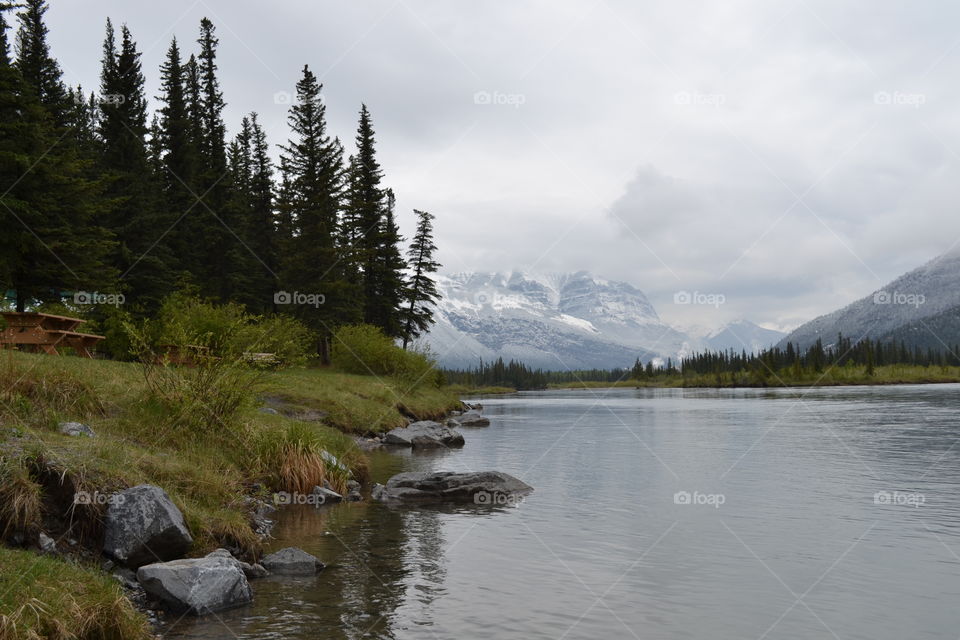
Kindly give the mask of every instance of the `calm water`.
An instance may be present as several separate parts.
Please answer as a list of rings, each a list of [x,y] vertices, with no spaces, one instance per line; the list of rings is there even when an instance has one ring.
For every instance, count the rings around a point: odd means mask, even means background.
[[[483,401],[492,427],[464,430],[468,445],[461,451],[376,456],[378,480],[405,469],[504,470],[537,488],[522,504],[494,511],[398,509],[367,503],[287,510],[276,529],[272,547],[300,546],[331,565],[316,579],[267,579],[255,583],[256,602],[248,607],[177,624],[167,638],[424,638],[428,639],[635,638],[832,638],[849,639],[958,638],[960,626],[960,385],[804,390],[631,390],[528,393]]]

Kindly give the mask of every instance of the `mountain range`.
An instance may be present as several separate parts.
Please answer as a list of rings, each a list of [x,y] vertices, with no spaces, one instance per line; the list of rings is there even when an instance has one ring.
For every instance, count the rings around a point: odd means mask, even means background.
[[[880,289],[836,311],[819,317],[796,328],[779,343],[784,348],[789,341],[805,349],[820,338],[825,346],[831,345],[841,333],[855,341],[868,337],[875,340],[901,340],[911,347],[932,348],[938,350],[953,348],[960,338],[960,248],[944,253],[926,264],[899,277]]]
[[[442,296],[435,315],[437,322],[425,339],[443,367],[452,368],[474,368],[481,360],[488,362],[499,358],[519,360],[530,366],[552,370],[629,367],[639,358],[643,361],[672,358],[676,360],[694,351],[705,349],[728,349],[755,351],[775,343],[784,335],[742,319],[715,332],[680,329],[664,322],[642,291],[628,283],[598,278],[585,271],[556,274],[532,274],[515,271],[510,273],[462,273],[438,277],[438,289]]]

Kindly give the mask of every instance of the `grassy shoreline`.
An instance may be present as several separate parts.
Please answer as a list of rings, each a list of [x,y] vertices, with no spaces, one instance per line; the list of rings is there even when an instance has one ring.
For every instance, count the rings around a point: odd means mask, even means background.
[[[0,546],[0,640],[35,638],[151,638],[145,616],[134,610],[111,576],[101,570],[99,553],[105,504],[75,504],[75,494],[107,495],[127,487],[146,483],[163,487],[181,510],[196,540],[190,556],[198,556],[218,547],[231,547],[254,559],[261,551],[260,539],[252,528],[248,503],[251,496],[268,500],[274,491],[306,491],[325,480],[342,492],[349,478],[366,479],[368,457],[357,445],[355,436],[386,431],[414,419],[439,418],[460,405],[456,391],[423,384],[415,388],[394,379],[346,374],[327,369],[297,368],[261,374],[256,401],[244,403],[233,421],[217,423],[196,415],[170,416],[171,407],[152,401],[142,364],[0,351],[0,538],[10,543],[24,538],[30,547],[41,531],[56,540],[60,556],[47,558],[30,549]],[[93,427],[95,437],[72,437],[58,433],[59,422],[78,421]],[[349,467],[349,474],[325,464],[325,451]]]

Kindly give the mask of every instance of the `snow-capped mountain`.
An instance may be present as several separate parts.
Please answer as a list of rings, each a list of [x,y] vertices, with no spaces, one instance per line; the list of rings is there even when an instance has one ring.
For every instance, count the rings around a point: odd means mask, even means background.
[[[643,292],[628,283],[604,280],[582,271],[571,274],[481,273],[462,273],[438,278],[438,288],[442,297],[435,316],[437,323],[425,338],[442,366],[453,368],[472,368],[482,360],[489,361],[499,358],[520,360],[529,365],[546,369],[570,369],[630,367],[638,357],[645,362],[656,357],[677,359],[695,350],[709,347],[709,341],[694,337],[663,322]],[[766,338],[761,328],[749,323],[751,327],[741,327],[736,335],[743,334],[748,345]],[[717,335],[725,345],[733,336]]]
[[[834,343],[839,333],[854,340],[864,338],[905,340],[909,344],[930,344],[934,348],[941,349],[960,340],[954,319],[960,310],[960,249],[954,249],[907,273],[875,292],[841,309],[815,319],[798,327],[781,341],[781,347],[789,341],[806,348],[820,338],[826,346]],[[934,330],[928,319],[936,318],[936,325],[942,329],[943,336]],[[910,334],[915,334],[916,340],[910,340]]]
[[[728,324],[720,330],[713,333],[706,338],[705,342],[710,350],[719,351],[733,350],[737,351],[758,352],[777,344],[786,334],[779,331],[764,328],[748,320],[739,320]]]

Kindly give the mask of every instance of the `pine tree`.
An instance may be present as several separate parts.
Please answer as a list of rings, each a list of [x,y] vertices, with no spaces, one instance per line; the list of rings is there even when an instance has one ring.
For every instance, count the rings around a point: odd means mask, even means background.
[[[56,122],[41,102],[35,83],[28,84],[19,70],[25,68],[35,71],[37,67],[22,63],[37,60],[36,50],[45,50],[46,28],[42,21],[45,4],[32,1],[21,15],[21,30],[18,36],[18,52],[23,54],[15,68],[10,64],[5,46],[0,72],[0,180],[7,187],[0,200],[4,217],[4,254],[2,271],[7,284],[15,290],[17,310],[22,311],[35,301],[59,301],[64,292],[77,289],[108,290],[113,289],[116,273],[104,260],[113,247],[110,235],[96,223],[102,215],[101,184],[89,179],[89,164],[78,154],[77,145],[68,141],[58,144],[67,132],[59,134]],[[42,68],[47,71],[60,69],[55,61],[48,58]],[[62,86],[58,75],[42,75],[54,86]],[[2,41],[6,43],[6,25],[4,21]]]
[[[161,301],[173,288],[172,258],[164,241],[166,228],[159,195],[159,185],[148,163],[147,134],[147,104],[139,52],[128,28],[124,25],[121,30],[121,47],[117,50],[113,26],[108,19],[102,59],[100,112],[98,123],[101,151],[99,165],[108,182],[107,191],[113,205],[104,225],[112,231],[118,242],[113,264],[121,274],[122,284],[134,309],[144,312],[158,308]]]
[[[231,175],[228,167],[225,137],[226,129],[223,119],[225,104],[217,75],[216,57],[218,44],[213,23],[207,18],[202,18],[200,26],[200,51],[196,69],[200,92],[199,107],[202,132],[199,145],[201,164],[198,195],[202,199],[199,208],[203,242],[218,249],[205,254],[202,266],[204,277],[201,288],[210,295],[225,301],[231,299],[244,288],[244,274],[252,268],[250,251],[243,244],[240,238],[242,213],[232,193]]]
[[[182,62],[179,46],[175,37],[169,46],[165,60],[161,67],[161,95],[157,98],[163,105],[159,110],[159,131],[155,145],[159,149],[158,158],[163,169],[159,176],[162,192],[162,206],[169,229],[168,242],[175,260],[174,266],[180,280],[187,279],[190,272],[195,270],[198,265],[195,217],[196,199],[193,194],[196,185],[197,161],[192,114],[188,106],[187,82],[187,70]]]
[[[410,268],[412,272],[406,292],[406,306],[403,316],[403,348],[406,349],[411,340],[423,334],[434,322],[432,309],[439,297],[435,282],[430,275],[439,271],[440,264],[434,260],[433,255],[437,248],[433,239],[433,215],[427,212],[415,210],[418,220],[416,231],[408,252]]]
[[[25,0],[22,5],[23,9],[18,15],[20,27],[17,33],[16,44],[17,55],[16,66],[27,88],[52,117],[55,128],[66,127],[69,108],[68,93],[62,78],[62,72],[56,60],[52,57],[47,39],[48,29],[44,21],[44,16],[48,9],[46,0]]]
[[[399,338],[404,335],[404,327],[401,316],[405,290],[405,274],[407,263],[402,256],[400,247],[404,240],[400,233],[395,218],[395,196],[392,189],[387,189],[381,235],[381,245],[378,250],[376,266],[380,276],[379,280],[377,314],[381,320],[381,327],[388,336]]]
[[[350,311],[350,302],[344,295],[346,285],[341,278],[336,242],[343,189],[343,151],[339,141],[328,136],[325,109],[320,93],[322,87],[306,65],[296,88],[296,101],[289,110],[288,121],[294,137],[282,149],[282,168],[284,172],[284,185],[280,207],[282,214],[291,224],[289,246],[285,252],[282,284],[290,292],[323,296],[323,305],[295,305],[291,310],[319,334],[318,353],[324,363],[329,362],[330,340],[335,328]]]

